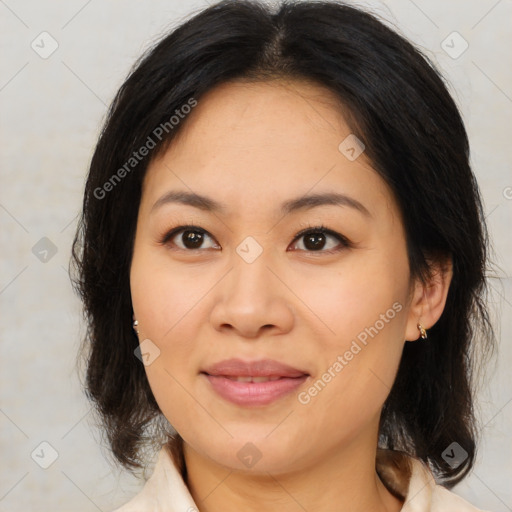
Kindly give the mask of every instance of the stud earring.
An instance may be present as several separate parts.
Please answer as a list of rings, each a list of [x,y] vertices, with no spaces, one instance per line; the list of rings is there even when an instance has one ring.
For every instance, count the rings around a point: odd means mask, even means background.
[[[139,332],[137,328],[138,326],[138,321],[136,320],[134,320],[133,324],[133,328],[137,334],[138,336]]]
[[[418,322],[417,327],[420,332],[420,335],[422,339],[427,339],[427,332],[425,328],[420,324]]]

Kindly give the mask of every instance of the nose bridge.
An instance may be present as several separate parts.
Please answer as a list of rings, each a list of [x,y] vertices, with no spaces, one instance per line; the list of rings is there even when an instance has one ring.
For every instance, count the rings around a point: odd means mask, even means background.
[[[268,246],[264,247],[262,237],[258,240],[252,236],[246,236],[236,247],[233,256],[232,263],[233,267],[232,284],[232,290],[233,294],[239,295],[239,298],[246,296],[251,299],[251,294],[256,294],[259,300],[267,299],[268,292],[275,291],[275,287],[272,282],[275,278],[268,267],[272,265],[271,260],[271,251]]]
[[[228,325],[246,336],[255,336],[263,326],[272,326],[277,327],[279,331],[287,330],[292,326],[293,316],[287,300],[285,289],[271,270],[275,266],[273,262],[273,250],[264,248],[254,237],[248,236],[236,247],[231,256],[230,261],[231,270],[225,279],[224,284],[219,291],[212,314],[212,320],[218,328]]]

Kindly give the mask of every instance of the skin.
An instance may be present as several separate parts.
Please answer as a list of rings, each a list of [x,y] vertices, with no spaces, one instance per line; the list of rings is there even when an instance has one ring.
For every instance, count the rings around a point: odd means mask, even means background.
[[[419,339],[418,322],[428,329],[437,321],[443,310],[451,276],[451,267],[439,269],[425,286],[410,277],[402,219],[391,192],[364,154],[351,162],[337,147],[351,132],[333,95],[321,86],[304,82],[275,81],[250,84],[235,82],[220,85],[202,97],[168,150],[150,164],[143,184],[130,277],[134,316],[139,322],[139,341],[150,339],[161,352],[146,368],[148,381],[163,414],[183,438],[189,489],[201,512],[262,511],[399,511],[403,504],[385,488],[375,470],[378,424],[382,407],[394,380],[405,341]],[[248,407],[235,405],[216,395],[200,372],[207,365],[233,357],[247,359],[272,358],[308,372],[310,376],[300,389],[266,406]],[[298,392],[308,390],[351,345],[352,341],[397,302],[403,307],[307,405],[298,401]],[[348,206],[325,205],[282,215],[277,208],[286,200],[321,191],[347,194],[364,205],[370,216]],[[168,203],[152,211],[153,204],[170,189],[204,194],[226,205],[225,212],[212,213],[185,204]],[[305,237],[295,239],[300,229],[321,224],[351,241],[349,248],[327,233],[324,247],[309,251]],[[200,249],[187,249],[181,231],[165,244],[161,240],[170,229],[190,223],[207,231]],[[264,251],[250,264],[235,250],[248,235],[254,238]],[[236,455],[250,441],[261,452],[261,459],[249,469]]]

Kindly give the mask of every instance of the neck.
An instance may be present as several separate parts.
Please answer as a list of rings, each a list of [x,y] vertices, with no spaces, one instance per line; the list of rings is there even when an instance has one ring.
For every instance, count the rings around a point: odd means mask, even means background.
[[[369,447],[355,443],[319,457],[314,464],[298,469],[292,473],[272,474],[268,472],[248,473],[229,469],[196,452],[189,444],[183,443],[183,455],[187,471],[187,484],[191,494],[200,512],[232,512],[242,510],[249,512],[296,512],[301,510],[330,511],[334,509],[339,511],[364,512],[371,510],[378,512],[399,512],[403,502],[391,494],[382,482],[375,470],[376,446]]]

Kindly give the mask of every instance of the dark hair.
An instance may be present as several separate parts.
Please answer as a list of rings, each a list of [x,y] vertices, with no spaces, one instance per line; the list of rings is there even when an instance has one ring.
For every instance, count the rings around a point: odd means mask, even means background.
[[[283,2],[275,8],[250,0],[226,0],[208,7],[181,24],[141,57],[115,96],[94,153],[86,183],[82,213],[73,245],[74,283],[84,303],[88,329],[81,350],[87,349],[86,394],[95,404],[115,458],[128,470],[142,467],[141,450],[165,429],[165,422],[149,386],[143,366],[134,353],[139,341],[133,331],[129,275],[143,177],[151,160],[161,153],[188,121],[186,117],[174,126],[170,119],[215,86],[228,81],[306,80],[328,88],[340,101],[353,133],[366,144],[365,154],[392,190],[403,217],[411,275],[424,281],[429,275],[429,262],[452,258],[453,276],[443,315],[428,332],[428,342],[405,344],[396,380],[382,410],[379,446],[402,450],[428,463],[441,483],[449,488],[466,476],[475,461],[477,431],[473,404],[475,356],[483,356],[494,347],[494,335],[484,300],[488,240],[479,190],[469,164],[468,140],[461,116],[439,73],[420,51],[370,13],[333,1]],[[442,454],[454,440],[469,454],[466,460],[453,469]],[[130,160],[138,149],[149,144],[149,137],[156,145],[145,159]]]

